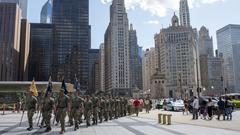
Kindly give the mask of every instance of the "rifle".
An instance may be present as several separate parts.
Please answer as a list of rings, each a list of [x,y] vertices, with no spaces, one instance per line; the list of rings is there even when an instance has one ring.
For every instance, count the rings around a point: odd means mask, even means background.
[[[19,126],[21,126],[21,125],[23,118],[26,106],[26,102],[25,102],[22,115],[21,118]]]

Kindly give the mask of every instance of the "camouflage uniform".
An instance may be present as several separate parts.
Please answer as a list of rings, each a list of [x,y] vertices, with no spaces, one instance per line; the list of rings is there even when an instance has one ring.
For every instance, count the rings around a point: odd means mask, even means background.
[[[59,119],[61,124],[61,130],[60,134],[63,134],[61,133],[65,132],[65,119],[68,105],[69,97],[66,95],[62,95],[64,96],[59,96],[57,100],[58,100],[57,109],[57,115],[59,115]]]
[[[44,121],[41,122],[45,122],[47,128],[46,131],[50,131],[51,129],[51,123],[50,125],[51,116],[54,105],[54,99],[50,97],[46,97],[44,101],[43,102],[42,114],[43,118]],[[40,124],[43,125],[43,124],[44,123]]]
[[[99,105],[99,101],[97,100],[100,100],[96,97],[94,97],[92,98],[93,110],[93,124],[96,124],[97,126],[98,120],[98,113]]]
[[[127,105],[128,103],[126,98],[123,98],[123,116],[126,116],[127,114]]]
[[[30,96],[27,102],[27,115],[29,124],[29,128],[27,130],[31,131],[33,128],[33,119],[32,119],[35,112],[37,102],[37,98],[34,96]]]
[[[109,119],[112,120],[113,118],[113,116],[115,108],[115,104],[113,98],[112,100],[112,96],[109,100],[110,107],[109,112]]]
[[[74,119],[74,122],[75,126],[74,130],[77,130],[79,128],[78,123],[79,125],[80,110],[82,108],[83,104],[83,99],[80,98],[82,97],[76,96],[72,99],[71,114],[71,115]]]
[[[109,117],[109,112],[110,104],[108,99],[105,100],[105,104],[104,113],[105,121],[108,121]]]
[[[102,122],[104,113],[105,105],[105,101],[103,97],[100,99],[100,103],[99,110],[100,108],[99,113],[100,124]]]
[[[93,105],[91,100],[88,96],[84,104],[84,109],[86,116],[86,120],[87,126],[90,126],[90,118],[92,114],[93,106]]]
[[[68,113],[69,123],[71,127],[73,124],[73,116],[74,118],[73,114],[74,115],[72,111],[72,109],[69,110],[71,111],[68,111],[67,115]],[[69,97],[69,103],[70,109],[71,107],[72,108],[73,102],[73,95],[70,93],[68,97]]]

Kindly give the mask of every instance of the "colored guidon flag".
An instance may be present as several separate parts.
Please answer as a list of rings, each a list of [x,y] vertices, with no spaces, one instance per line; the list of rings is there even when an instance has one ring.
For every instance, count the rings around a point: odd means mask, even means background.
[[[38,95],[38,91],[36,86],[35,83],[34,79],[33,78],[32,83],[30,87],[30,92],[34,92],[33,93],[36,98]]]

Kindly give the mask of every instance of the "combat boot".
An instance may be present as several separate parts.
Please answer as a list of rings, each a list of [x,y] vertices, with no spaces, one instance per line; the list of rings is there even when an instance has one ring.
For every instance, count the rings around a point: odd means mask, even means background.
[[[46,128],[45,132],[50,132],[51,131],[51,127],[47,127],[49,128]]]
[[[26,129],[29,131],[30,131],[34,128],[31,126]]]

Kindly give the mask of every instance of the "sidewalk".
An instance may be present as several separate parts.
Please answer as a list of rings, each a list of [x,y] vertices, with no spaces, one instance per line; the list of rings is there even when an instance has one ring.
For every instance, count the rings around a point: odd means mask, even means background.
[[[172,114],[172,122],[174,123],[194,125],[208,127],[224,129],[238,131],[240,131],[240,112],[239,110],[234,112],[233,115],[233,120],[231,121],[225,121],[221,120],[223,119],[221,116],[220,121],[215,119],[218,117],[216,116],[214,116],[212,120],[204,120],[199,117],[199,119],[197,120],[192,120],[192,114],[189,113],[189,115],[183,115],[183,113],[181,112],[174,112],[170,111],[158,110],[154,109],[156,110],[151,110],[149,114],[146,114],[144,110],[139,115],[139,117],[143,118],[152,119],[157,121],[158,119],[158,115],[159,113],[168,114]]]
[[[73,127],[66,126],[66,133],[63,135],[194,135],[206,135],[210,134],[217,135],[240,135],[240,131],[235,131],[216,128],[212,128],[203,126],[189,125],[190,124],[173,123],[173,125],[166,125],[158,124],[155,119],[143,118],[133,116],[131,117],[125,117],[110,121],[99,124],[96,126],[91,126],[87,128],[85,123],[81,125],[77,131],[74,131]],[[26,129],[28,126],[26,115],[24,115],[23,122],[21,126],[19,126],[19,122],[21,118],[21,114],[10,114],[6,115],[0,115],[0,134],[3,135],[40,135],[38,134],[45,135],[58,135],[60,130],[60,126],[52,126],[52,131],[47,133],[44,132],[45,129],[41,129],[34,124],[34,129],[31,131],[27,131]],[[153,115],[153,112],[158,112],[153,110],[150,115]],[[141,112],[141,116],[147,115]],[[33,118],[36,119],[36,113]],[[66,120],[67,122],[67,117]]]

